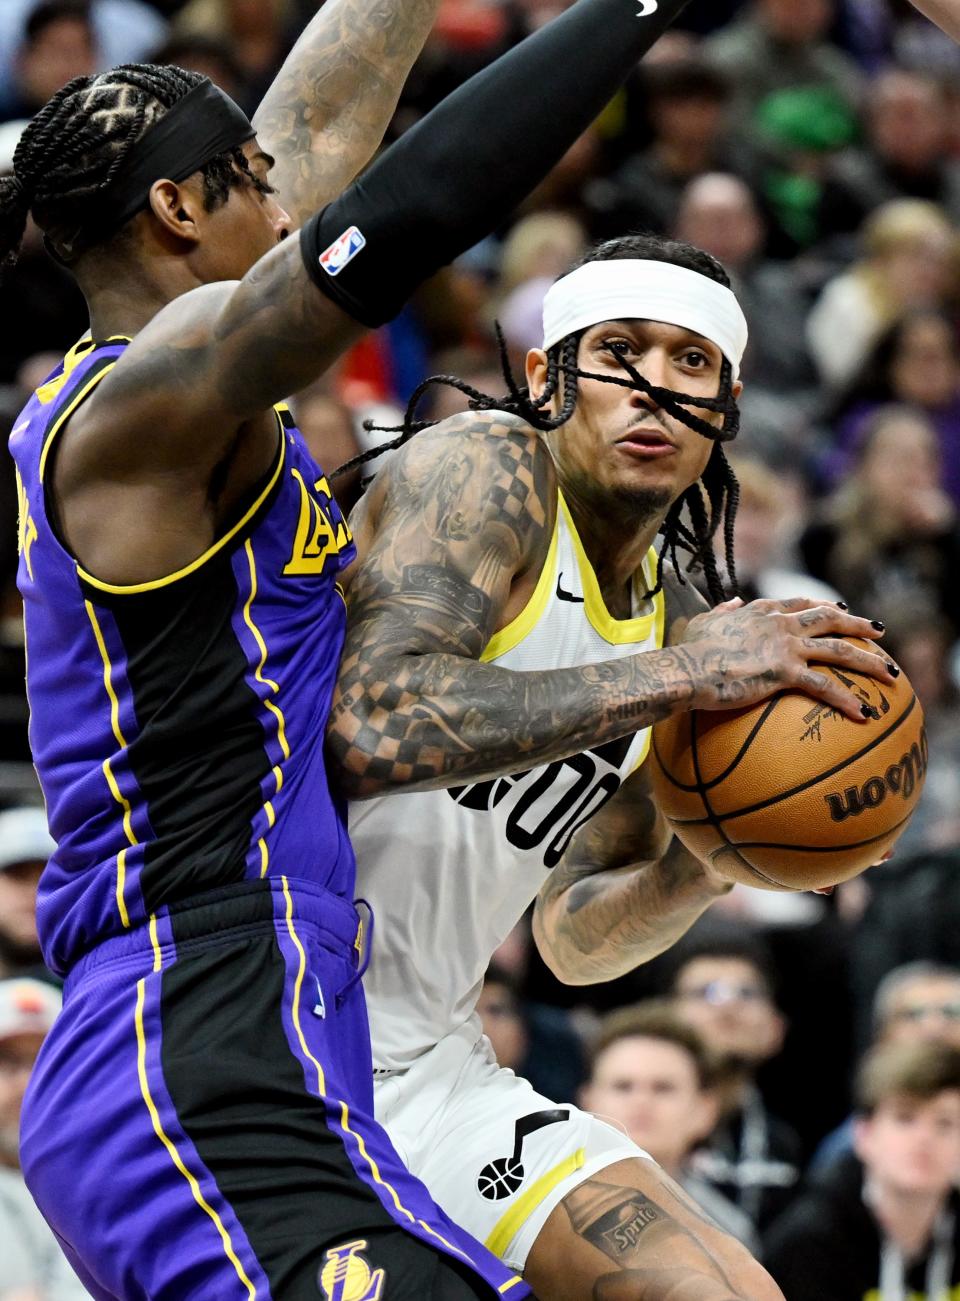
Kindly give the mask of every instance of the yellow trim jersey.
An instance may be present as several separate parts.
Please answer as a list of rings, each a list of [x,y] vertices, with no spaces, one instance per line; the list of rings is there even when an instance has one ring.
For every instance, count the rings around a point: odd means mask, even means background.
[[[649,728],[637,733],[565,759],[501,778],[438,791],[396,794],[352,804],[348,821],[358,863],[360,894],[370,902],[380,922],[366,984],[375,1062],[380,1069],[402,1069],[470,1018],[489,959],[539,891],[578,828],[611,798],[628,774],[644,760],[649,743]],[[618,621],[609,614],[571,516],[561,496],[551,545],[533,594],[524,610],[489,642],[482,660],[516,671],[545,671],[600,662],[663,646],[664,596],[643,600],[656,562],[650,551],[634,597],[634,618]]]
[[[72,414],[120,360],[128,340],[80,341],[28,403],[11,433],[20,507],[18,584],[24,603],[31,746],[57,848],[43,873],[38,894],[38,926],[46,962],[63,974],[90,948],[189,898],[265,877],[276,868],[344,895],[353,892],[353,861],[341,805],[327,787],[322,732],[344,635],[345,610],[336,575],[356,554],[352,539],[324,478],[285,407],[277,407],[274,464],[243,509],[203,555],[176,573],[128,587],[106,583],[81,567],[60,535],[48,490],[61,433]]]

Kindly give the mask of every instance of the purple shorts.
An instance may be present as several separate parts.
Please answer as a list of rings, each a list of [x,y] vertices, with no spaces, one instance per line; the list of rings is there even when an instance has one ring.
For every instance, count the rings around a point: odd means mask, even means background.
[[[358,918],[353,906],[315,886],[281,877],[205,895],[95,949],[77,964],[66,983],[64,1010],[44,1044],[22,1111],[22,1162],[28,1185],[82,1280],[96,1298],[153,1301],[225,1301],[236,1297],[292,1301],[425,1301],[429,1298],[524,1298],[530,1291],[514,1274],[438,1210],[424,1187],[405,1169],[373,1115],[372,1071],[366,1015],[358,975]]]

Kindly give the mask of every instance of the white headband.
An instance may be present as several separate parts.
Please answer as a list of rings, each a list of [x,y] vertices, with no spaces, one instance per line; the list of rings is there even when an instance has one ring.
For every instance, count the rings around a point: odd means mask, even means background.
[[[553,284],[546,295],[543,306],[544,350],[576,331],[604,321],[637,319],[663,322],[685,328],[713,342],[731,364],[734,379],[738,378],[748,333],[746,318],[733,292],[700,273],[668,263],[638,259],[619,259],[586,263]]]

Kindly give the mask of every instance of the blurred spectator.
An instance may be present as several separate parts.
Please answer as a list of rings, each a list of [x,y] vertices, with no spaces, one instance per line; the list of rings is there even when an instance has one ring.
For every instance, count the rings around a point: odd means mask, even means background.
[[[763,1255],[768,1268],[790,1301],[860,1301],[867,1296],[946,1298],[960,1281],[960,1198],[955,1187],[960,1166],[960,1048],[942,1043],[886,1043],[872,1052],[863,1065],[857,1090],[856,1156],[846,1157],[823,1174],[765,1235]]]
[[[921,73],[892,68],[876,77],[870,85],[867,108],[867,138],[863,147],[846,149],[829,162],[821,198],[820,227],[825,234],[856,231],[875,208],[892,199],[909,197],[928,200],[940,206],[955,221],[960,215],[960,163],[948,153],[947,99],[942,83]]]
[[[496,289],[499,301],[494,301],[493,308],[510,350],[511,363],[517,373],[522,374],[527,351],[541,346],[543,338],[542,310],[544,297],[551,284],[579,258],[586,246],[586,235],[582,224],[568,212],[543,211],[528,214],[516,224],[503,243]],[[494,392],[500,392],[504,386],[500,379]]]
[[[855,64],[828,42],[828,33],[836,12],[833,0],[755,0],[742,16],[708,40],[705,47],[711,60],[730,79],[742,117],[749,120],[768,96],[782,90],[821,88],[831,91],[838,99],[855,108],[860,95],[861,76]]]
[[[835,390],[850,384],[882,332],[903,313],[914,308],[939,308],[950,302],[955,294],[955,270],[952,257],[955,241],[952,225],[940,207],[922,200],[902,199],[883,204],[866,220],[862,232],[864,258],[827,283],[807,319],[807,341],[823,381]]]
[[[0,975],[7,977],[43,973],[43,966],[36,926],[36,896],[40,875],[55,847],[48,830],[45,812],[40,808],[23,806],[0,811]]]
[[[473,346],[442,351],[432,358],[433,373],[456,376],[483,394],[496,397],[506,392],[506,384],[497,353],[492,347]],[[424,399],[424,416],[433,421],[439,421],[467,409],[469,398],[455,387],[440,384],[432,387]]]
[[[668,1004],[651,1001],[611,1013],[602,1021],[592,1048],[588,1081],[579,1094],[581,1107],[619,1126],[673,1178],[713,1220],[755,1252],[759,1244],[752,1223],[744,1213],[690,1168],[688,1157],[698,1143],[710,1134],[717,1121],[718,1105],[714,1089],[717,1068],[701,1036],[673,1012]]]
[[[326,391],[327,386],[322,379],[318,384],[299,394],[291,405],[297,425],[304,437],[311,454],[329,478],[335,470],[357,455],[361,449],[357,436],[355,416],[350,407]],[[349,514],[359,497],[361,472],[359,468],[330,481],[336,500],[345,514]]]
[[[561,211],[540,211],[521,218],[511,230],[502,245],[498,286],[501,293],[509,293],[530,280],[545,279],[551,283],[566,272],[585,250],[586,236],[582,225],[569,213]]]
[[[60,994],[48,985],[30,979],[0,980],[0,1301],[79,1301],[89,1295],[69,1268],[54,1236],[42,1218],[24,1182],[19,1166],[19,1128],[21,1105],[29,1076],[45,1036],[52,1027],[60,1006]]]
[[[484,1033],[490,1041],[498,1064],[512,1070],[530,1082],[537,1092],[562,1101],[573,1101],[586,1073],[582,1046],[565,1013],[545,1005],[521,1002],[518,977],[494,961],[487,971],[477,1007]]]
[[[524,3],[489,3],[485,0],[441,0],[436,23],[407,81],[389,138],[401,133],[474,74],[490,63],[525,36],[539,22],[532,3],[528,14]]]
[[[960,361],[955,324],[941,312],[919,310],[905,313],[880,336],[858,375],[845,391],[837,396],[828,417],[833,430],[833,447],[820,461],[819,472],[831,487],[851,465],[869,416],[886,404],[899,403],[917,408],[928,416],[938,434],[944,486],[960,509]]]
[[[93,24],[94,45],[97,52],[97,70],[142,59],[164,39],[166,25],[156,10],[142,0],[90,0],[89,6]],[[0,7],[0,118],[13,115],[8,102],[16,85],[15,65],[18,53],[21,49],[25,27],[30,16],[38,7],[47,8],[45,4],[38,5],[38,0],[4,0]]]
[[[656,62],[643,68],[646,103],[653,134],[650,144],[627,159],[612,178],[595,182],[588,192],[593,233],[599,238],[609,238],[637,228],[668,234],[674,225],[682,192],[689,182],[707,170],[750,175],[751,153],[742,140],[734,140],[729,133],[728,110],[731,93],[726,79],[701,59],[689,58],[671,63]]]
[[[201,36],[227,45],[242,74],[243,81],[238,90],[241,105],[251,113],[255,110],[293,42],[293,11],[290,0],[189,0],[173,21],[174,35],[179,38]]]
[[[937,433],[924,415],[905,407],[881,408],[868,422],[857,462],[849,476],[821,506],[800,539],[800,552],[809,573],[836,587],[850,605],[881,621],[904,600],[921,601],[950,620],[955,632],[960,631],[960,589],[955,581],[960,565],[960,535],[955,508],[943,488]]]
[[[60,356],[76,341],[87,327],[88,314],[84,300],[72,277],[46,254],[39,230],[29,217],[20,256],[15,266],[5,271],[2,287],[3,300],[17,308],[0,312],[0,385],[11,385],[18,381],[21,366],[32,355],[53,350]],[[14,151],[26,122],[19,120],[0,125],[0,177],[12,172]],[[19,391],[11,395],[11,416],[22,407],[27,394]]]
[[[528,1049],[528,1036],[515,981],[504,969],[491,965],[486,974],[477,1007],[484,1033],[489,1040],[498,1064],[519,1073]]]
[[[725,1070],[726,1078],[720,1094],[720,1119],[712,1134],[691,1159],[692,1169],[735,1204],[762,1230],[788,1202],[799,1175],[800,1140],[795,1132],[770,1114],[754,1082],[758,1068],[781,1051],[786,1025],[774,1002],[772,969],[762,946],[749,939],[715,939],[706,934],[702,940],[683,949],[673,980],[672,992],[678,1014],[698,1030]]]
[[[235,100],[241,99],[245,92],[242,69],[235,58],[230,43],[203,34],[187,34],[173,37],[155,50],[149,57],[150,62],[162,65],[174,65],[207,76]]]
[[[30,12],[25,25],[22,40],[16,52],[12,82],[4,97],[4,118],[31,118],[56,91],[76,76],[89,75],[97,70],[100,61],[89,0],[44,0]]]
[[[944,1042],[960,1050],[960,969],[922,961],[902,965],[889,972],[878,986],[873,1002],[873,1045],[892,1043]],[[821,1169],[854,1149],[855,1117],[851,1116],[823,1140],[813,1157],[811,1170]]]
[[[920,800],[896,847],[897,858],[960,844],[960,691],[955,675],[956,632],[948,620],[921,601],[906,601],[890,615],[884,646],[906,674],[923,707],[929,747],[925,784]]]
[[[765,155],[761,192],[771,216],[770,246],[777,256],[788,257],[818,244],[822,237],[819,214],[824,173],[832,154],[850,144],[858,136],[858,123],[854,111],[831,88],[814,86],[779,90],[767,96],[755,113],[754,126]]]
[[[781,393],[813,387],[816,376],[802,337],[806,309],[794,271],[790,263],[769,261],[763,256],[766,240],[765,222],[752,192],[744,180],[729,174],[709,172],[690,182],[682,195],[674,229],[675,236],[714,255],[727,270],[750,327],[750,339],[740,377],[751,387],[766,387]]]
[[[832,602],[839,599],[835,589],[803,572],[794,555],[796,540],[806,518],[806,504],[801,480],[777,474],[757,458],[730,457],[740,485],[740,494],[735,526],[735,557],[739,590],[746,601],[757,598],[786,599],[792,596],[807,596],[819,601]]]

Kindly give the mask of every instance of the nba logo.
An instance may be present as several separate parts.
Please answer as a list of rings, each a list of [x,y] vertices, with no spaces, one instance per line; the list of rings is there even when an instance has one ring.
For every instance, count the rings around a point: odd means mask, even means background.
[[[372,1270],[360,1251],[367,1246],[366,1240],[361,1239],[327,1250],[326,1260],[321,1270],[319,1281],[323,1296],[329,1301],[379,1301],[385,1279],[384,1269]]]
[[[337,239],[336,238],[320,256],[319,263],[329,276],[337,276],[366,245],[366,239],[358,228],[354,225],[345,230]]]

